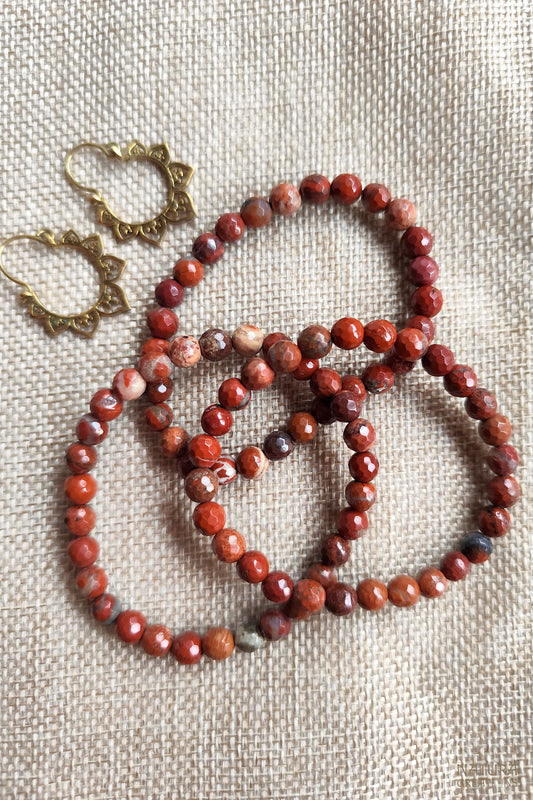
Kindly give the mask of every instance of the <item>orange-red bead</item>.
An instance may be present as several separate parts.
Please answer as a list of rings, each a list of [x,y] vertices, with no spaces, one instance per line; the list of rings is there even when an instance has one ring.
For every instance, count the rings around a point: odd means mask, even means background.
[[[106,422],[98,419],[92,414],[85,414],[79,421],[76,428],[76,433],[80,442],[84,444],[93,445],[100,444],[106,438],[108,431],[108,426]]]
[[[146,627],[141,639],[141,644],[146,652],[150,655],[157,657],[162,657],[168,653],[172,644],[172,635],[170,629],[163,625],[157,624]]]
[[[326,592],[323,586],[319,583],[305,577],[294,585],[293,591],[290,599],[284,608],[284,612],[290,619],[301,620],[307,619],[312,615],[318,612],[324,605],[326,597]]]
[[[338,372],[330,368],[322,367],[317,370],[312,376],[310,380],[310,388],[314,395],[322,399],[329,399],[342,389],[342,379]]]
[[[477,377],[471,367],[461,364],[456,364],[444,377],[443,381],[446,391],[453,396],[458,397],[467,397],[475,390],[477,383]]]
[[[204,268],[201,262],[195,259],[181,259],[175,264],[173,273],[175,280],[185,287],[193,287],[199,284],[203,278],[204,274]]]
[[[140,640],[146,627],[146,618],[142,613],[134,610],[124,610],[118,616],[116,622],[116,628],[117,634],[121,640],[127,643],[134,643]]]
[[[229,528],[224,528],[215,535],[211,541],[211,547],[216,556],[220,561],[228,563],[235,563],[242,557],[246,550],[246,541],[243,535],[237,531]]]
[[[396,328],[393,324],[386,320],[382,319],[378,319],[370,322],[365,325],[364,332],[364,344],[370,350],[377,353],[383,353],[391,350],[395,343],[397,336]]]
[[[229,629],[221,627],[215,627],[208,630],[202,638],[202,650],[205,655],[214,660],[223,660],[229,657],[232,653],[234,649],[234,638],[232,633]]]
[[[354,318],[344,317],[335,322],[331,331],[331,337],[334,344],[341,349],[348,350],[355,349],[360,346],[364,338],[364,327],[360,321]]]
[[[350,507],[346,507],[339,512],[337,519],[336,527],[339,534],[343,539],[350,540],[354,540],[359,538],[364,535],[368,528],[368,517],[364,511],[357,511]]]
[[[272,218],[272,209],[268,201],[262,197],[250,197],[243,204],[240,211],[240,216],[248,227],[255,228],[260,228],[269,224]]]
[[[97,483],[94,477],[89,474],[82,474],[78,475],[70,475],[65,482],[65,493],[70,502],[77,505],[89,503],[95,496],[97,489]]]
[[[186,476],[185,481],[185,490],[188,497],[195,502],[200,503],[211,501],[216,496],[219,486],[219,482],[216,476],[211,470],[203,468],[192,469]]]
[[[269,460],[262,450],[254,446],[250,446],[243,449],[238,455],[236,459],[236,466],[238,473],[242,475],[245,479],[252,480],[258,480],[264,473],[269,465]]]
[[[288,432],[294,441],[298,443],[305,444],[314,440],[318,431],[318,425],[316,419],[308,412],[297,412],[290,418],[287,428]]]
[[[77,536],[85,536],[94,528],[96,520],[96,515],[94,509],[88,505],[72,505],[67,510],[65,517],[65,521],[71,533]]]
[[[221,446],[219,441],[213,436],[206,434],[200,434],[190,439],[188,443],[188,452],[191,462],[197,467],[207,469],[213,465],[221,454]]]
[[[251,392],[241,381],[236,378],[231,378],[224,381],[220,386],[218,393],[219,404],[226,409],[239,410],[247,406],[251,398]]]
[[[330,193],[330,182],[325,176],[318,174],[312,174],[303,179],[299,188],[302,199],[313,204],[318,205],[325,203],[329,199]]]
[[[342,205],[347,206],[352,205],[360,197],[362,190],[362,185],[360,180],[356,175],[344,173],[335,177],[331,184],[330,190],[331,196],[335,201]]]
[[[215,234],[224,242],[234,242],[239,240],[245,232],[246,225],[241,215],[237,213],[231,212],[220,215],[215,227]]]
[[[385,212],[385,221],[389,228],[396,230],[405,230],[415,224],[417,213],[417,209],[414,203],[406,198],[395,198],[388,205]]]
[[[210,436],[219,437],[229,432],[233,423],[233,417],[230,411],[217,404],[213,404],[205,409],[201,418],[201,425],[204,431]]]
[[[196,528],[204,535],[213,536],[224,528],[226,521],[226,513],[224,508],[220,504],[210,501],[198,504],[195,508],[193,514],[193,521]]]
[[[433,566],[429,566],[421,571],[417,577],[417,581],[422,595],[428,598],[435,598],[441,596],[447,590],[448,584],[447,578],[440,570]]]
[[[497,446],[505,444],[512,434],[512,426],[508,418],[501,414],[497,413],[489,418],[480,422],[478,428],[479,435],[485,443],[493,446]]]
[[[405,328],[398,333],[394,348],[395,355],[401,359],[409,362],[418,360],[424,355],[428,348],[428,341],[424,334],[419,330],[415,328]]]
[[[292,593],[294,585],[292,580],[288,574],[280,571],[273,571],[266,576],[262,583],[262,591],[266,598],[272,602],[277,603],[286,602],[290,597]]]
[[[415,314],[425,316],[430,318],[435,316],[441,311],[443,303],[442,293],[435,286],[429,285],[425,285],[416,289],[411,298],[411,306]]]
[[[266,361],[259,357],[255,357],[246,363],[241,370],[241,380],[245,387],[251,390],[259,390],[269,387],[273,381],[275,376],[274,372]]]
[[[164,340],[168,340],[177,332],[179,325],[179,321],[177,316],[171,309],[163,307],[159,307],[149,312],[147,316],[147,323],[153,337]]]
[[[387,587],[381,582],[375,579],[367,578],[359,583],[356,590],[358,602],[361,607],[366,610],[376,611],[384,607],[388,599],[388,594]]]
[[[93,469],[97,462],[97,451],[93,446],[80,443],[74,443],[67,449],[66,458],[67,465],[71,473],[76,474],[83,474],[87,473]]]
[[[302,360],[302,354],[298,346],[293,342],[286,340],[280,340],[272,345],[268,350],[267,359],[268,363],[276,373],[293,373],[298,367]]]
[[[409,575],[401,574],[392,579],[389,583],[387,588],[389,601],[394,605],[400,607],[409,607],[413,605],[418,601],[420,594],[420,589],[416,580]]]
[[[189,665],[195,664],[200,662],[202,657],[202,640],[199,634],[193,631],[185,631],[174,638],[171,647],[171,653],[179,663]]]
[[[293,214],[298,211],[301,205],[301,196],[296,186],[288,183],[281,183],[272,189],[269,199],[270,204],[274,212],[283,216],[287,216]]]
[[[81,595],[89,599],[95,599],[104,593],[108,584],[108,579],[104,570],[100,567],[96,565],[91,565],[80,570],[76,577],[76,581],[77,587]]]
[[[343,433],[343,437],[346,444],[350,449],[356,452],[364,452],[370,449],[375,442],[376,438],[375,430],[369,421],[361,418],[358,418],[348,423],[345,428]]]
[[[262,552],[255,550],[250,550],[243,554],[237,563],[237,571],[240,577],[245,581],[251,583],[259,583],[263,581],[269,572],[269,564],[267,558]]]
[[[512,476],[497,476],[490,481],[487,488],[487,495],[490,502],[499,507],[507,508],[513,505],[519,500],[521,493],[519,482]]]
[[[82,568],[90,566],[96,562],[99,554],[99,546],[97,540],[90,536],[82,536],[74,539],[70,542],[67,548],[67,552],[71,561],[75,567]]]
[[[123,403],[116,393],[109,389],[101,389],[95,393],[90,402],[90,410],[94,417],[101,421],[107,422],[113,420],[119,416],[123,408]]]
[[[375,486],[371,483],[361,483],[356,481],[352,481],[347,484],[345,492],[346,500],[351,508],[359,512],[367,511],[375,502],[377,492]]]
[[[186,431],[182,428],[178,426],[170,426],[161,431],[161,447],[164,454],[168,457],[175,457],[181,454],[184,450],[189,437]]]

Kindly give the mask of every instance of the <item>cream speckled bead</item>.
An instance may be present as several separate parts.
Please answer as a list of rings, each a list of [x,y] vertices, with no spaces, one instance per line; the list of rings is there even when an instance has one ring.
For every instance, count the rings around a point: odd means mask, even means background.
[[[169,356],[172,363],[179,367],[184,368],[191,367],[198,363],[201,357],[201,350],[200,345],[197,339],[191,336],[182,336],[174,339],[169,351]]]
[[[250,357],[256,355],[261,349],[265,335],[258,327],[250,324],[245,324],[238,327],[232,335],[232,341],[234,349],[240,354],[246,357]]]
[[[113,380],[112,387],[122,400],[127,401],[135,400],[142,396],[146,388],[146,382],[142,375],[135,369],[131,368],[127,368],[119,371],[115,376]]]

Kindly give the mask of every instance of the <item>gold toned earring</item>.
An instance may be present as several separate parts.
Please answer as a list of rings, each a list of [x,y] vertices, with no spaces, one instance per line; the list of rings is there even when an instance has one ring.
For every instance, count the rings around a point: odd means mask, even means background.
[[[152,244],[160,245],[166,233],[168,223],[174,224],[194,218],[196,213],[191,196],[185,191],[195,169],[184,164],[171,161],[168,146],[164,143],[148,147],[137,141],[132,141],[123,152],[117,143],[103,145],[90,142],[83,142],[72,149],[67,155],[65,161],[65,173],[68,180],[74,188],[87,195],[90,202],[96,209],[98,222],[111,228],[117,242],[127,241],[137,236]],[[99,151],[107,157],[124,162],[135,160],[144,160],[154,165],[161,171],[167,185],[167,201],[161,213],[146,222],[132,223],[121,220],[117,215],[113,213],[99,190],[83,185],[73,177],[71,166],[73,156],[79,151],[88,148]]]
[[[49,334],[55,335],[66,330],[89,337],[93,336],[99,325],[101,316],[109,316],[128,311],[130,307],[123,290],[117,283],[126,265],[126,261],[104,253],[101,237],[96,234],[83,239],[71,229],[58,238],[49,229],[43,229],[32,235],[18,235],[11,237],[0,244],[0,271],[10,280],[23,288],[20,299],[27,308],[31,316],[39,320]],[[44,304],[29,284],[15,277],[8,272],[2,262],[2,255],[7,246],[16,241],[23,240],[35,241],[51,248],[70,248],[81,253],[97,271],[100,279],[100,289],[98,299],[86,312],[70,315],[65,315],[51,311]]]

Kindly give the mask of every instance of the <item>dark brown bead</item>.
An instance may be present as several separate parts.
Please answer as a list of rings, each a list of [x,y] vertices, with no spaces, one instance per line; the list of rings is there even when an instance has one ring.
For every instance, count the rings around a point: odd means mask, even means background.
[[[431,344],[422,358],[422,365],[425,371],[430,375],[436,377],[442,377],[448,374],[453,368],[455,364],[455,358],[453,352],[448,348],[440,344]]]
[[[484,420],[479,423],[478,428],[479,435],[485,443],[493,446],[497,446],[505,444],[512,434],[512,426],[508,418],[501,414],[496,413],[489,418]]]
[[[357,602],[357,594],[355,589],[346,583],[338,582],[326,590],[326,599],[325,603],[327,610],[337,616],[347,616],[354,612]]]
[[[350,542],[338,535],[334,534],[327,535],[322,544],[322,557],[325,563],[334,566],[339,566],[347,562],[350,556],[351,550]]]
[[[294,441],[288,432],[280,430],[269,433],[263,442],[263,451],[270,461],[275,461],[283,459],[289,456],[294,449]]]
[[[490,481],[487,487],[487,495],[490,502],[496,506],[507,508],[515,504],[519,499],[521,495],[521,490],[518,481],[512,476],[497,476]]]
[[[289,618],[299,620],[303,620],[307,619],[322,608],[325,602],[326,592],[323,586],[317,582],[306,578],[299,581],[294,585],[293,592],[290,599],[283,609]]]
[[[240,211],[241,216],[247,226],[253,228],[260,228],[269,224],[272,218],[272,209],[268,201],[264,198],[255,196],[247,199],[243,204]]]
[[[478,519],[478,526],[482,533],[492,538],[498,538],[507,534],[510,529],[511,523],[511,519],[508,511],[504,508],[493,506],[489,506],[480,512]]]
[[[203,333],[199,340],[200,349],[203,357],[212,362],[218,362],[228,357],[233,350],[232,339],[228,332],[215,328],[211,328]]]
[[[224,242],[234,242],[241,238],[245,230],[245,223],[242,217],[237,213],[226,213],[221,215],[217,221],[215,228],[215,234]]]
[[[221,239],[215,233],[207,232],[197,237],[192,246],[192,253],[195,258],[203,264],[212,264],[217,262],[223,256],[225,247]]]
[[[185,479],[185,490],[188,497],[196,503],[202,503],[212,500],[218,492],[219,484],[217,477],[211,470],[203,468],[195,468],[188,473]]]
[[[480,387],[475,389],[469,397],[465,401],[465,409],[467,414],[472,418],[478,420],[485,420],[496,414],[498,406],[495,395],[484,388]]]
[[[477,383],[477,377],[471,367],[461,364],[457,364],[443,378],[445,390],[454,397],[467,397],[475,390]]]
[[[342,205],[348,206],[353,204],[360,197],[362,190],[362,185],[360,180],[356,175],[344,173],[335,177],[331,184],[331,197],[337,202]]]
[[[330,182],[325,176],[318,174],[312,174],[303,179],[299,188],[302,199],[313,204],[318,205],[325,203],[329,199],[330,193]]]
[[[308,327],[302,331],[298,337],[298,346],[302,354],[303,358],[314,359],[320,359],[326,356],[330,351],[332,347],[331,335],[327,328],[319,325],[314,325]]]
[[[336,569],[332,566],[319,563],[315,563],[310,566],[305,573],[305,577],[321,584],[326,590],[337,582],[338,578]]]
[[[430,253],[433,246],[433,238],[428,230],[419,226],[412,226],[406,230],[401,239],[401,245],[404,252],[408,257],[413,258],[420,256],[424,256]]]
[[[369,483],[378,475],[379,463],[377,458],[372,452],[356,452],[351,457],[349,461],[349,471],[354,480],[364,483]]]
[[[381,582],[371,578],[367,578],[360,582],[357,587],[357,597],[359,605],[364,609],[374,611],[383,608],[388,599],[387,587]]]
[[[168,399],[171,395],[173,390],[173,381],[169,378],[161,378],[154,382],[147,384],[146,396],[150,403],[155,404],[161,403]]]
[[[362,405],[355,394],[348,390],[342,390],[333,396],[330,403],[330,409],[336,420],[344,422],[349,422],[359,417]]]
[[[336,418],[331,411],[330,405],[330,401],[326,399],[322,399],[318,397],[315,397],[311,405],[311,412],[312,414],[320,425],[329,425],[335,422]]]
[[[173,308],[177,306],[183,301],[185,294],[183,286],[172,278],[168,278],[159,283],[155,291],[155,295],[156,299],[161,306],[168,308]]]
[[[502,476],[509,475],[516,471],[519,464],[519,457],[515,448],[511,445],[507,444],[491,448],[487,457],[487,464],[491,470],[497,475]]]
[[[368,365],[362,373],[362,379],[367,391],[373,394],[381,394],[391,389],[394,384],[395,377],[393,371],[386,365],[378,362]]]
[[[453,581],[458,581],[464,579],[470,571],[470,563],[466,557],[459,551],[449,551],[444,557],[441,563],[441,570],[447,579]]]
[[[361,198],[362,206],[368,211],[372,213],[378,213],[386,209],[391,200],[391,195],[389,190],[383,184],[375,183],[371,183],[364,187]]]

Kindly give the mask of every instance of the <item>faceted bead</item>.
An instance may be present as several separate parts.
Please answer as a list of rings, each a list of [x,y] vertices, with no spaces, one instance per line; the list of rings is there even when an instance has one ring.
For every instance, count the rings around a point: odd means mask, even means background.
[[[284,608],[285,613],[290,619],[303,620],[307,619],[322,608],[325,602],[326,592],[323,586],[319,583],[306,578],[297,582],[294,586],[293,592],[290,599]]]
[[[255,325],[249,324],[245,324],[238,327],[234,332],[232,336],[232,340],[233,346],[237,353],[247,358],[254,356],[260,351],[265,337],[263,331]]]
[[[92,614],[95,619],[105,625],[109,625],[114,622],[122,610],[120,601],[112,594],[108,593],[104,593],[95,599],[92,605]]]
[[[496,475],[503,476],[509,475],[515,472],[519,465],[519,457],[515,448],[511,445],[507,444],[491,448],[487,457],[487,465]]]
[[[269,199],[269,201],[274,213],[286,216],[293,214],[299,210],[302,200],[297,187],[289,183],[281,183],[272,189]]]
[[[282,612],[278,610],[271,610],[263,613],[260,619],[260,628],[265,638],[270,641],[278,641],[284,639],[289,635],[291,628],[291,620]]]
[[[441,311],[443,303],[442,293],[434,286],[421,286],[416,289],[411,298],[411,306],[415,314],[425,316],[430,318],[435,316]]]
[[[406,198],[395,198],[389,204],[385,212],[385,221],[389,228],[396,230],[405,230],[415,224],[417,213],[417,208],[413,202]]]
[[[193,513],[193,522],[196,528],[203,534],[209,536],[213,536],[224,528],[226,521],[226,513],[224,509],[220,504],[213,502],[204,502],[196,506]]]
[[[228,563],[235,563],[242,557],[246,550],[246,541],[243,535],[237,531],[229,528],[225,528],[214,535],[211,541],[211,547],[216,556],[220,561]]]
[[[323,561],[332,566],[339,566],[347,562],[351,553],[351,546],[349,541],[338,535],[330,534],[323,540],[321,552]]]
[[[368,483],[375,479],[378,473],[379,465],[377,457],[371,452],[364,452],[355,452],[351,457],[349,461],[349,467],[350,475],[357,481],[364,483]]]
[[[493,506],[489,506],[480,512],[478,519],[478,525],[482,533],[492,538],[498,538],[507,534],[510,529],[511,521],[510,515],[505,508]]]
[[[122,641],[129,643],[134,643],[140,640],[146,627],[146,618],[142,613],[134,610],[124,610],[118,616],[116,622],[116,628],[117,634]]]
[[[146,381],[136,369],[128,368],[119,371],[115,376],[112,383],[112,388],[122,400],[127,401],[138,399],[144,393],[146,386]]]
[[[174,267],[173,274],[174,278],[183,286],[188,288],[193,287],[199,284],[203,278],[204,274],[204,268],[201,262],[195,259],[187,258],[183,258],[178,260]]]
[[[387,588],[389,601],[394,605],[400,607],[409,607],[413,605],[418,601],[420,594],[420,590],[417,581],[409,575],[401,574],[392,579],[389,583]]]
[[[76,536],[84,536],[90,533],[94,528],[96,521],[96,515],[92,507],[88,505],[72,505],[67,509],[65,517],[65,522],[70,532]]]
[[[236,378],[225,379],[220,386],[218,393],[219,404],[226,409],[240,410],[247,406],[251,398],[251,391],[245,387],[241,381]]]
[[[475,390],[477,383],[477,377],[473,370],[469,366],[461,364],[457,364],[445,375],[443,380],[446,391],[453,396],[458,397],[467,397]]]
[[[440,344],[431,344],[422,358],[422,365],[425,371],[430,375],[436,377],[442,377],[448,374],[453,368],[455,364],[455,358],[453,352],[448,348]]]
[[[263,444],[263,450],[268,459],[272,461],[280,460],[289,456],[294,451],[294,441],[288,432],[281,430],[276,430],[267,435]]]
[[[230,411],[217,404],[206,407],[201,418],[201,425],[204,431],[211,436],[218,437],[228,433],[232,426],[233,422],[233,417]]]
[[[392,349],[397,338],[397,334],[395,326],[387,320],[379,319],[366,324],[364,330],[364,344],[370,350],[377,353],[383,353]]]
[[[109,389],[101,389],[94,394],[90,402],[90,408],[92,415],[101,421],[108,422],[118,417],[122,411],[123,407],[123,403],[116,393]]]
[[[316,372],[319,367],[319,361],[314,359],[302,359],[298,366],[291,374],[294,379],[300,381],[304,381],[310,379],[312,375]]]
[[[184,450],[189,437],[186,431],[182,428],[178,426],[171,426],[161,431],[161,447],[164,454],[168,457],[174,457],[180,455]]]
[[[243,204],[240,211],[241,216],[247,226],[253,228],[260,228],[269,224],[272,218],[272,209],[268,201],[264,198],[255,196],[247,199]]]
[[[348,447],[356,452],[364,452],[370,449],[375,442],[376,438],[375,430],[369,421],[361,418],[359,418],[349,423],[345,428],[343,434],[344,441]]]
[[[507,508],[515,504],[521,496],[521,490],[518,481],[512,476],[497,476],[490,481],[487,487],[487,495],[490,502],[495,505],[500,507]]]
[[[81,505],[90,502],[95,496],[97,489],[97,483],[94,477],[89,474],[80,474],[76,475],[71,475],[66,479],[64,487],[66,496],[70,502],[76,505]]]
[[[472,563],[482,563],[488,560],[493,550],[491,539],[479,531],[475,531],[468,534],[461,542],[461,551],[468,559]]]
[[[66,458],[67,465],[71,473],[76,474],[84,474],[90,472],[95,466],[97,462],[97,452],[94,446],[78,443],[74,443],[67,449]]]
[[[373,394],[381,394],[391,389],[394,384],[395,377],[393,371],[386,365],[378,362],[369,365],[365,368],[362,374],[362,379],[367,391]]]
[[[376,487],[371,483],[361,483],[356,481],[352,481],[347,484],[345,492],[346,500],[351,508],[359,512],[367,511],[374,503],[376,498]]]
[[[388,599],[388,594],[387,587],[381,582],[375,579],[367,578],[359,583],[356,590],[358,602],[361,607],[366,610],[376,611],[384,607]]]
[[[318,205],[325,203],[329,199],[330,193],[330,182],[325,176],[318,174],[312,174],[303,179],[300,185],[300,193],[303,200]]]
[[[147,323],[153,337],[166,340],[171,338],[177,332],[179,325],[179,321],[177,315],[169,308],[163,307],[159,307],[149,312],[147,316]]]
[[[360,197],[362,190],[362,185],[360,180],[356,175],[344,173],[335,177],[331,184],[331,195],[334,200],[340,204],[346,206],[352,205]]]
[[[269,465],[269,460],[262,450],[254,446],[250,446],[243,449],[236,458],[236,465],[238,473],[242,475],[244,479],[253,480],[258,480],[264,473]]]
[[[359,538],[365,534],[368,528],[368,517],[364,511],[356,511],[350,507],[346,507],[339,512],[337,519],[336,527],[339,535],[344,539],[349,540],[354,540]]]
[[[168,653],[172,644],[172,635],[170,630],[165,626],[158,624],[147,626],[142,636],[141,644],[147,653],[155,657],[162,657]]]
[[[80,568],[87,567],[95,563],[99,554],[99,546],[97,540],[90,536],[81,536],[74,539],[70,542],[67,548],[68,556],[75,567]]]
[[[387,187],[382,184],[376,183],[371,183],[364,187],[361,197],[361,201],[364,209],[372,213],[377,213],[385,210],[390,202],[391,200],[391,195]]]
[[[224,244],[218,236],[210,232],[206,232],[197,237],[192,246],[192,253],[195,259],[199,261],[203,264],[213,264],[220,260],[224,254]]]
[[[405,328],[399,332],[394,347],[395,355],[406,361],[415,361],[421,358],[428,349],[428,342],[424,334],[416,328]]]
[[[425,335],[429,344],[434,340],[435,328],[433,321],[428,317],[420,315],[414,315],[407,320],[404,327],[417,328]]]
[[[287,335],[281,332],[274,332],[266,335],[263,341],[262,348],[263,354],[266,358],[270,349],[276,342],[284,340],[284,341],[288,341],[291,339]]]
[[[330,404],[330,400],[317,397],[315,397],[311,405],[311,412],[320,425],[329,425],[336,421],[335,417],[331,411]]]
[[[430,256],[418,256],[408,265],[407,272],[408,280],[416,286],[429,285],[434,284],[438,277],[439,271],[438,265]]]
[[[357,594],[355,589],[346,583],[337,582],[326,591],[326,596],[325,605],[329,612],[337,616],[347,616],[353,613],[357,604]]]
[[[290,597],[292,593],[294,585],[292,580],[288,574],[280,571],[272,571],[266,576],[262,583],[262,591],[266,598],[272,602],[277,603],[286,602]]]
[[[241,579],[249,583],[260,583],[267,577],[269,570],[269,564],[267,558],[262,552],[255,550],[249,550],[242,555],[237,564],[237,571]]]
[[[302,360],[302,355],[298,346],[290,341],[282,340],[273,344],[269,349],[266,358],[269,364],[276,373],[293,373],[298,367]]]
[[[330,409],[336,420],[346,422],[356,420],[361,412],[361,404],[355,393],[348,390],[342,390],[333,396],[330,403]]]
[[[171,396],[173,389],[173,381],[169,378],[163,378],[147,385],[146,396],[151,403],[156,405],[165,401]]]
[[[183,286],[172,278],[168,278],[159,283],[155,291],[155,295],[156,299],[160,305],[166,308],[173,308],[181,304],[184,298],[185,294]]]
[[[388,353],[383,362],[384,365],[391,369],[394,375],[406,375],[414,369],[415,365],[415,361],[409,361],[401,359],[394,353]]]
[[[433,237],[427,229],[417,226],[412,226],[405,231],[406,232],[402,235],[401,244],[404,253],[411,258],[428,255],[433,247]]]
[[[233,653],[234,647],[234,640],[232,632],[229,629],[221,627],[215,627],[208,630],[202,638],[202,650],[205,655],[214,660],[223,660],[227,658]]]
[[[326,590],[337,582],[338,578],[336,569],[332,566],[319,563],[312,564],[306,571],[305,577],[321,584]]]
[[[344,317],[335,322],[331,331],[331,337],[334,344],[341,349],[348,350],[355,349],[360,346],[364,338],[364,327],[360,321],[354,318]]]
[[[332,347],[331,335],[326,327],[318,325],[312,325],[303,330],[298,337],[298,346],[304,358],[313,359],[320,359],[326,356],[330,351]]]
[[[355,394],[360,403],[363,403],[367,397],[367,391],[361,378],[355,375],[346,375],[342,377],[342,390],[348,390]]]
[[[108,579],[104,570],[100,567],[96,565],[91,565],[80,570],[76,577],[76,581],[77,587],[81,595],[89,599],[95,599],[104,593],[108,584]]]
[[[254,357],[244,365],[241,371],[241,381],[248,389],[255,390],[260,390],[266,388],[271,385],[275,376],[274,372],[265,360],[259,357]]]
[[[195,466],[201,468],[210,468],[215,462],[221,454],[221,447],[220,443],[215,437],[205,434],[200,434],[190,439],[188,446],[188,451],[190,459]]]
[[[498,446],[506,443],[512,434],[512,426],[508,418],[501,414],[497,413],[490,417],[480,422],[478,426],[478,431],[481,438],[485,443],[494,446]]]
[[[465,409],[467,414],[472,418],[478,420],[485,420],[496,414],[498,406],[495,395],[484,388],[478,386],[465,401]]]
[[[225,359],[231,354],[233,347],[231,336],[226,332],[217,328],[211,328],[203,333],[199,340],[199,344],[202,356],[210,362],[218,362]]]
[[[159,403],[147,407],[145,411],[145,419],[150,428],[159,432],[171,424],[173,417],[172,409],[165,403]]]
[[[314,440],[318,431],[318,426],[317,421],[311,413],[302,411],[294,414],[289,421],[287,427],[288,433],[296,443],[305,444]]]
[[[251,624],[247,625],[242,625],[238,626],[234,633],[235,646],[240,650],[244,652],[251,653],[263,648],[266,644],[265,639],[255,624]]]
[[[81,444],[94,445],[100,444],[106,438],[108,431],[108,426],[106,422],[99,420],[92,414],[87,414],[80,418],[76,428],[76,433]]]
[[[201,352],[200,345],[197,339],[191,336],[181,336],[174,339],[169,350],[169,356],[172,363],[181,368],[186,368],[191,367],[197,364],[201,357]]]
[[[441,569],[446,578],[451,581],[458,581],[464,579],[470,571],[470,563],[466,557],[459,551],[450,551],[443,557],[441,564]]]
[[[429,566],[421,571],[417,577],[417,581],[422,595],[427,598],[436,598],[443,595],[448,587],[448,582],[446,577],[440,570],[433,566]]]
[[[237,473],[235,460],[231,456],[221,455],[213,465],[211,469],[218,479],[220,487],[227,485],[235,480]]]
[[[240,239],[244,233],[245,229],[245,222],[239,213],[226,213],[221,215],[217,221],[215,228],[215,234],[224,242],[234,242]]]
[[[179,663],[189,665],[195,664],[200,662],[202,657],[202,641],[200,635],[193,631],[186,631],[173,638],[171,649],[172,654]]]
[[[338,372],[329,368],[319,368],[312,376],[310,380],[310,388],[314,395],[322,399],[329,399],[339,392],[342,388],[342,379]]]
[[[163,354],[167,355],[170,348],[170,343],[168,340],[161,338],[156,338],[152,337],[145,340],[141,348],[141,355],[146,355]]]
[[[141,357],[138,365],[139,371],[144,381],[151,382],[164,378],[169,378],[172,371],[172,362],[166,354],[160,353],[158,354],[146,354]]]
[[[200,503],[211,501],[216,496],[219,486],[218,480],[211,470],[199,468],[195,469],[188,473],[185,479],[185,490],[188,497],[195,502]]]

